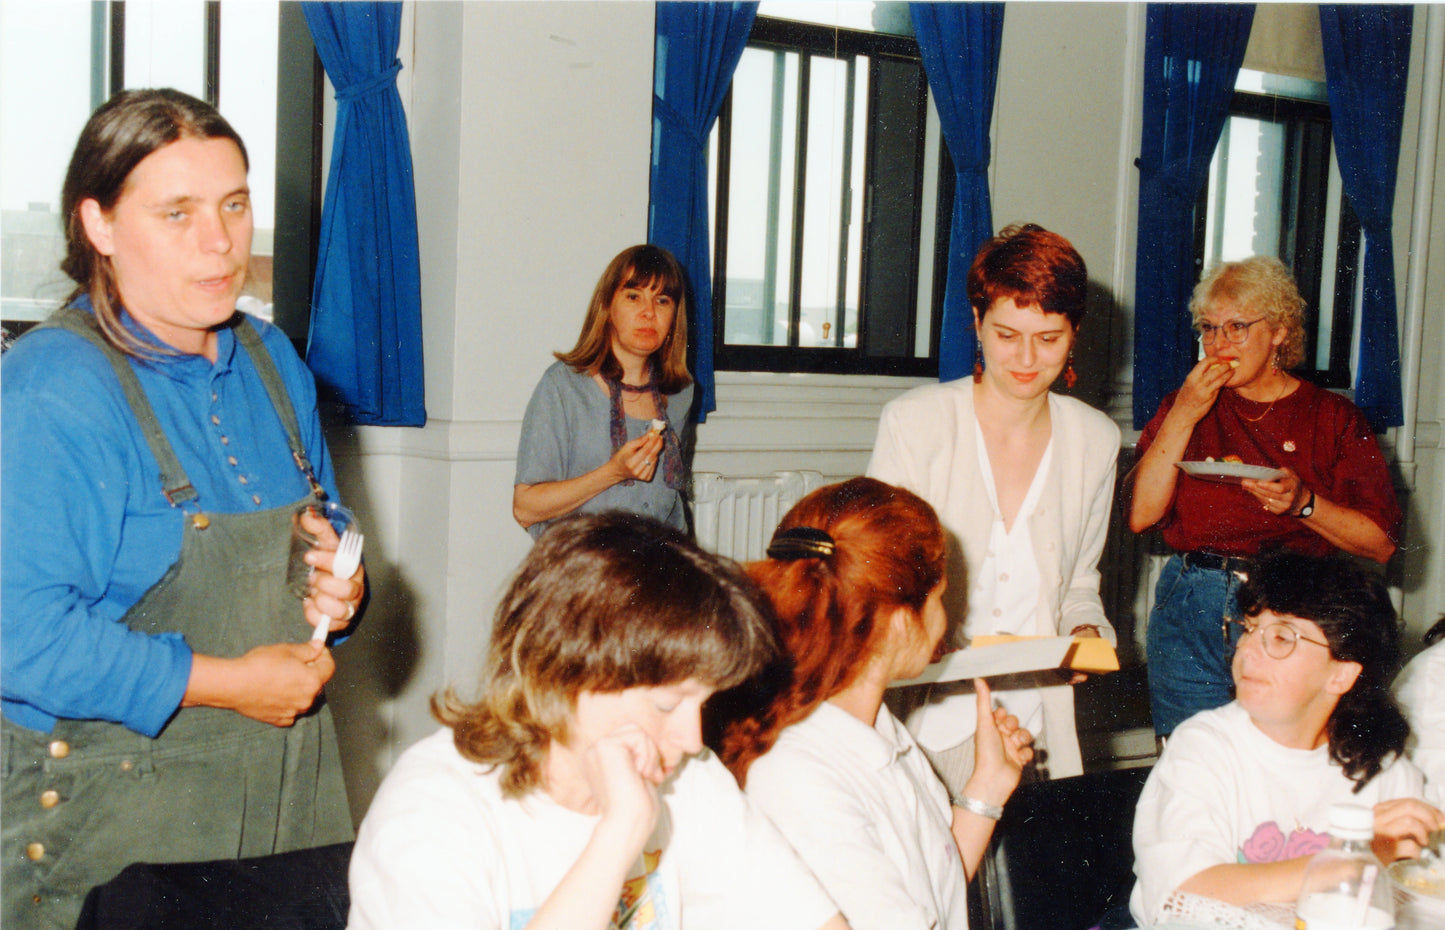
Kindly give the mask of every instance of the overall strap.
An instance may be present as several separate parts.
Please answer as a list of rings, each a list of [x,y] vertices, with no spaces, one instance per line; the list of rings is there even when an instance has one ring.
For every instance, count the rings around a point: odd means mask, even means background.
[[[92,315],[74,306],[66,306],[36,328],[61,328],[88,340],[109,360],[140,428],[159,466],[162,492],[172,506],[179,507],[199,497],[181,466],[127,357],[103,338]]]
[[[290,450],[294,461],[307,479],[314,494],[321,500],[327,499],[327,493],[315,478],[314,471],[301,438],[298,419],[286,388],[270,354],[249,318],[239,313],[240,320],[233,325],[233,333],[238,342],[246,351],[258,373],[286,433]]]

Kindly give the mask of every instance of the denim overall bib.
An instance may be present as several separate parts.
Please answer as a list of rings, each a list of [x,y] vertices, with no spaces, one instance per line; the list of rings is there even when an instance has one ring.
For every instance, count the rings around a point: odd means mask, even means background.
[[[332,719],[322,695],[313,710],[289,728],[274,727],[228,710],[205,707],[180,708],[157,739],[147,738],[118,724],[91,720],[61,720],[49,735],[3,721],[3,926],[73,928],[86,892],[134,861],[175,862],[258,856],[351,840],[353,833]],[[263,644],[307,641],[312,629],[286,584],[292,513],[303,501],[323,496],[301,443],[296,416],[275,366],[254,328],[243,318],[233,332],[257,369],[287,434],[293,458],[311,485],[312,495],[292,504],[259,512],[224,514],[203,511],[126,358],[102,340],[88,314],[71,307],[49,322],[88,338],[107,355],[160,468],[163,494],[186,514],[180,557],[121,619],[132,629],[147,633],[179,632],[197,654],[230,658]]]

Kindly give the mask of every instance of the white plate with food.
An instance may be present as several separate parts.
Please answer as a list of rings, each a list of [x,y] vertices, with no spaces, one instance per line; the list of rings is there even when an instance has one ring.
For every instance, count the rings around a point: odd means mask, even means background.
[[[1178,468],[1193,477],[1225,483],[1238,483],[1244,479],[1267,481],[1281,477],[1284,473],[1281,469],[1265,466],[1250,465],[1240,462],[1218,461],[1186,461],[1176,463]]]

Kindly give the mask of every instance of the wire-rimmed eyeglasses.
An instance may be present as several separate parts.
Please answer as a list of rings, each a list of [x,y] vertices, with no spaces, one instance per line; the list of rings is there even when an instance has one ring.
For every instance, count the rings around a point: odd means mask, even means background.
[[[1222,332],[1230,344],[1242,344],[1247,340],[1251,326],[1266,319],[1262,317],[1247,322],[1238,320],[1231,320],[1217,326],[1207,322],[1200,322],[1195,327],[1198,338],[1203,345],[1211,345],[1215,340],[1216,336]]]
[[[1288,658],[1293,652],[1298,641],[1302,641],[1318,645],[1327,649],[1331,648],[1328,643],[1305,636],[1284,621],[1276,620],[1261,625],[1251,618],[1243,619],[1226,619],[1223,624],[1223,631],[1226,643],[1230,642],[1232,633],[1238,632],[1235,647],[1247,636],[1259,633],[1261,638],[1261,648],[1271,659],[1282,660]]]

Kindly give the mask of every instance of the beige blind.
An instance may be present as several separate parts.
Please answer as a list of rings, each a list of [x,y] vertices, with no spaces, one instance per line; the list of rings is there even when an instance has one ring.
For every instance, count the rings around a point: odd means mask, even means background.
[[[1257,3],[1243,66],[1247,69],[1324,82],[1325,76],[1319,20],[1318,6],[1313,4],[1279,3]]]

